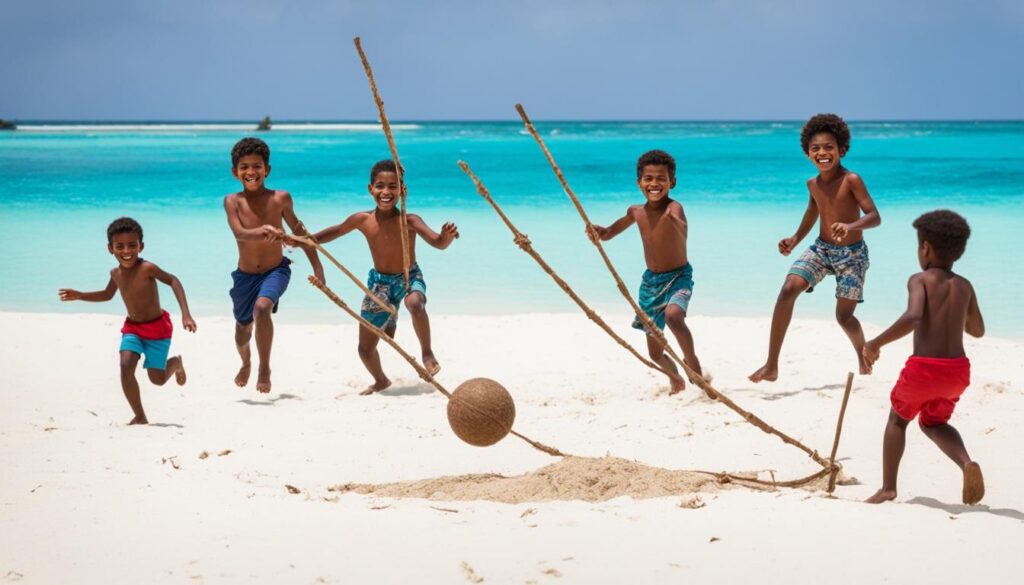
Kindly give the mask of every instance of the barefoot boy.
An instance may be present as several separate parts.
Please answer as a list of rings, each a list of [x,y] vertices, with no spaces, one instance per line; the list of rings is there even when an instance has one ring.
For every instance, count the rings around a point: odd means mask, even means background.
[[[777,299],[772,319],[767,362],[748,377],[753,382],[777,380],[779,355],[797,297],[805,290],[809,292],[829,274],[836,276],[836,319],[852,343],[858,360],[860,374],[870,374],[871,368],[862,355],[864,337],[860,322],[852,315],[858,303],[863,302],[863,289],[866,272],[869,266],[868,252],[861,230],[879,226],[881,219],[862,179],[841,165],[840,160],[849,150],[850,134],[848,126],[839,116],[832,114],[817,114],[805,124],[801,133],[801,147],[819,172],[817,176],[808,180],[807,185],[810,195],[807,208],[795,234],[780,241],[778,247],[780,253],[787,257],[818,222],[820,236],[792,265]]]
[[[687,259],[687,221],[681,204],[670,198],[670,190],[676,186],[675,161],[671,155],[661,150],[652,150],[641,155],[637,162],[637,184],[647,200],[645,204],[628,207],[625,215],[607,227],[593,225],[589,236],[604,241],[614,238],[633,224],[637,224],[642,240],[647,269],[643,274],[638,303],[660,330],[667,324],[675,336],[683,352],[685,363],[698,374],[703,372],[695,351],[692,335],[685,322],[685,318],[693,287],[692,268]],[[676,373],[677,369],[672,360],[665,355],[664,348],[651,332],[646,332],[649,356],[665,370]],[[685,383],[679,377],[670,379],[671,384],[670,395],[685,389]],[[634,318],[633,328],[645,330],[639,318]]]
[[[450,222],[444,224],[440,233],[434,232],[418,215],[407,214],[410,265],[409,270],[409,292],[405,288],[399,212],[397,207],[399,196],[399,183],[395,163],[390,160],[383,160],[372,166],[368,188],[376,204],[375,210],[354,213],[342,223],[319,231],[314,237],[319,243],[325,243],[358,229],[367,240],[374,265],[369,274],[367,286],[375,295],[397,311],[402,300],[409,310],[415,332],[421,345],[423,366],[433,375],[440,371],[440,366],[431,348],[431,336],[428,316],[425,310],[426,288],[422,273],[416,262],[415,245],[417,234],[436,249],[446,249],[459,235],[456,225]],[[386,389],[391,383],[382,370],[377,347],[379,339],[368,327],[360,326],[358,352],[363,363],[374,379],[374,383],[360,394],[367,395]],[[362,303],[361,316],[393,337],[398,319],[384,310],[367,296]]]
[[[291,276],[290,261],[282,253],[283,219],[296,234],[307,235],[305,228],[294,213],[291,195],[287,191],[267,189],[264,183],[270,172],[270,150],[262,140],[250,137],[241,139],[232,149],[232,173],[241,183],[243,188],[240,192],[227,195],[223,201],[228,223],[236,239],[239,253],[238,268],[232,273],[233,287],[230,292],[236,324],[235,342],[242,364],[235,380],[236,386],[243,387],[248,383],[251,371],[251,352],[249,344],[255,324],[256,346],[260,357],[256,390],[267,394],[271,389],[270,355],[273,337],[272,313],[276,312],[280,298],[287,288]],[[315,250],[305,250],[316,277],[323,280],[323,270]]]
[[[908,283],[909,299],[907,311],[888,329],[864,345],[864,357],[872,364],[878,359],[881,347],[913,332],[913,355],[909,357],[890,396],[891,408],[883,439],[883,485],[867,502],[877,504],[897,497],[897,473],[904,449],[906,426],[920,413],[919,427],[963,472],[962,500],[966,504],[976,504],[984,496],[984,483],[979,465],[972,461],[957,430],[948,423],[958,400],[970,382],[970,363],[964,352],[963,332],[979,338],[984,334],[984,323],[971,282],[951,271],[953,264],[964,252],[970,229],[964,218],[949,210],[938,210],[924,214],[913,222],[918,234],[918,260],[923,271],[910,277]]]
[[[168,359],[172,330],[170,315],[160,307],[157,280],[172,287],[181,310],[183,328],[195,333],[196,325],[189,311],[184,290],[179,280],[173,275],[161,270],[158,266],[139,257],[139,253],[144,249],[142,228],[134,219],[123,217],[111,223],[107,229],[108,250],[118,262],[118,266],[111,270],[109,282],[103,291],[83,292],[71,289],[59,289],[61,301],[81,300],[95,302],[109,301],[119,289],[128,314],[121,331],[122,337],[120,348],[120,378],[123,391],[134,413],[134,417],[128,424],[149,424],[141,402],[139,386],[134,374],[141,354],[145,355],[144,367],[151,382],[159,386],[164,385],[173,375],[178,385],[185,385],[186,375],[180,355]]]

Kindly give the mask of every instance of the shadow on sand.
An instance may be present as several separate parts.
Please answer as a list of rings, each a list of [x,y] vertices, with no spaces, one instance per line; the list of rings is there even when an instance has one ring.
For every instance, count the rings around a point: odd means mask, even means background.
[[[986,513],[1009,518],[1024,522],[1024,512],[1015,509],[1005,508],[991,508],[986,505],[978,505],[970,506],[962,504],[952,504],[939,501],[933,498],[923,497],[916,497],[905,502],[909,504],[922,505],[928,507],[942,510],[951,514],[958,515],[964,513]]]
[[[301,400],[301,397],[291,394],[283,393],[277,396],[263,400],[246,399],[238,400],[237,402],[253,406],[274,406],[278,401],[287,400]]]
[[[393,386],[377,394],[384,396],[414,396],[435,393],[436,389],[431,385],[425,382],[420,382],[412,385]]]
[[[147,425],[151,427],[170,428],[176,428],[180,429],[185,428],[183,425],[176,423],[150,423]]]

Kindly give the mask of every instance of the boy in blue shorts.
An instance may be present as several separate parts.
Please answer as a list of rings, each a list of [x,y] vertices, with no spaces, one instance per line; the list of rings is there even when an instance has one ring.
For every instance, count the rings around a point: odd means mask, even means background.
[[[151,382],[159,386],[164,385],[173,375],[178,385],[185,385],[186,375],[180,355],[168,359],[172,330],[170,315],[160,307],[157,280],[171,287],[181,309],[183,327],[192,333],[197,329],[189,311],[184,290],[179,279],[138,256],[144,248],[142,227],[134,220],[123,216],[111,223],[107,230],[108,250],[118,262],[118,266],[111,270],[109,283],[103,291],[82,292],[72,289],[59,289],[61,301],[81,300],[95,302],[109,301],[119,290],[126,307],[128,314],[121,331],[122,337],[120,348],[120,374],[122,389],[135,415],[128,425],[149,424],[141,402],[139,386],[135,376],[136,367],[141,355],[145,355],[144,367]]]
[[[670,198],[670,190],[676,187],[676,166],[674,158],[665,151],[653,150],[642,154],[637,163],[637,183],[647,202],[629,206],[624,216],[607,227],[593,225],[589,237],[607,241],[621,233],[633,224],[637,224],[643,245],[647,269],[643,274],[639,297],[639,305],[660,330],[668,326],[675,336],[684,354],[684,361],[693,371],[703,374],[700,362],[695,352],[693,338],[685,320],[693,288],[692,269],[687,256],[688,223],[681,203]],[[666,370],[677,374],[677,367],[665,353],[664,347],[650,332],[646,332],[649,357]],[[685,389],[685,383],[677,376],[670,379],[670,394],[675,394]],[[639,318],[634,318],[633,327],[641,330],[645,329]]]
[[[321,245],[358,229],[367,240],[374,265],[368,276],[367,288],[377,297],[397,311],[401,302],[409,309],[415,331],[421,346],[423,366],[432,376],[440,372],[440,366],[432,350],[429,320],[425,309],[426,299],[426,287],[422,273],[416,262],[415,247],[417,234],[433,247],[444,250],[460,235],[454,223],[446,222],[439,233],[434,232],[417,214],[407,214],[410,265],[409,270],[409,291],[405,286],[398,201],[400,196],[397,169],[393,160],[381,160],[372,167],[368,189],[376,204],[376,209],[354,213],[340,224],[324,229],[313,236]],[[377,347],[379,339],[370,329],[360,326],[358,352],[363,363],[374,379],[374,383],[360,393],[367,396],[388,388],[392,383],[383,372]],[[396,329],[397,319],[367,296],[362,303],[361,316],[392,337]],[[286,238],[286,243],[301,245],[293,240]]]
[[[775,381],[778,376],[778,362],[782,344],[791,319],[795,302],[801,292],[809,292],[828,275],[836,276],[836,319],[850,340],[856,353],[861,374],[871,374],[871,366],[862,353],[865,340],[861,325],[853,314],[858,303],[863,302],[863,285],[869,264],[868,251],[861,231],[880,225],[881,218],[861,177],[839,164],[850,146],[850,131],[844,120],[835,114],[817,114],[804,125],[801,134],[801,148],[818,170],[818,175],[808,180],[809,199],[806,210],[795,234],[780,241],[777,246],[780,253],[787,257],[818,222],[819,238],[792,264],[776,303],[772,320],[767,362],[748,377],[752,382]]]

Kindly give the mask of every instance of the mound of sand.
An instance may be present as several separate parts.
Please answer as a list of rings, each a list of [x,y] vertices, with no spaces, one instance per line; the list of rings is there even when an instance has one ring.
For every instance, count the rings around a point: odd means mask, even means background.
[[[681,495],[722,489],[723,485],[718,476],[706,472],[663,469],[644,465],[637,462],[613,457],[596,458],[564,457],[560,461],[524,475],[510,477],[494,474],[482,474],[451,476],[414,481],[380,484],[341,484],[328,489],[333,492],[368,494],[385,497],[434,499],[451,501],[486,500],[505,503],[563,500],[603,501],[622,496],[628,496],[639,499]]]

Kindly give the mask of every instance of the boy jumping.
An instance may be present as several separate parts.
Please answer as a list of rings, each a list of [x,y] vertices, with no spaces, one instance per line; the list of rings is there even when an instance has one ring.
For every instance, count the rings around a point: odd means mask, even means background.
[[[144,367],[151,382],[159,386],[164,385],[173,375],[178,385],[186,384],[186,375],[181,356],[168,358],[172,333],[171,317],[160,305],[157,280],[172,287],[181,310],[183,327],[190,332],[196,332],[196,324],[189,311],[184,289],[178,279],[151,262],[143,260],[139,255],[144,248],[142,227],[134,220],[123,216],[111,223],[107,230],[108,250],[118,262],[118,266],[110,271],[110,279],[104,291],[82,292],[71,289],[59,289],[59,296],[62,301],[80,300],[94,302],[109,301],[119,290],[128,314],[121,330],[120,359],[120,376],[123,392],[135,415],[128,425],[149,424],[141,402],[139,386],[134,374],[141,355],[145,355]]]
[[[256,388],[259,393],[271,392],[270,356],[273,338],[272,313],[277,311],[279,300],[289,284],[291,261],[283,256],[281,243],[285,234],[282,228],[283,219],[296,234],[308,235],[301,221],[296,217],[291,196],[287,191],[267,189],[264,183],[270,172],[270,150],[262,140],[250,137],[241,139],[232,149],[232,173],[244,188],[223,198],[229,226],[236,239],[239,253],[238,268],[232,272],[233,286],[230,292],[236,324],[235,342],[242,364],[235,378],[236,386],[247,386],[251,371],[251,352],[249,343],[255,326],[256,345],[259,357],[259,367]],[[306,253],[316,277],[324,281],[323,270],[315,250],[307,249]]]
[[[415,331],[421,346],[423,366],[432,376],[440,372],[440,366],[432,350],[429,319],[425,309],[426,299],[426,287],[421,270],[416,262],[415,248],[416,234],[434,248],[444,250],[460,235],[454,223],[446,222],[439,233],[434,232],[417,214],[407,214],[410,267],[409,272],[409,291],[405,287],[398,201],[400,196],[397,170],[393,160],[381,160],[371,168],[368,189],[376,205],[375,209],[354,213],[340,224],[325,229],[315,234],[314,239],[320,243],[326,243],[358,229],[367,240],[374,266],[369,273],[367,287],[376,296],[397,311],[402,300],[409,310]],[[377,347],[380,339],[365,326],[360,326],[358,352],[361,360],[374,379],[374,383],[362,391],[360,395],[368,395],[387,389],[392,383],[383,372]],[[398,319],[386,311],[367,296],[361,305],[361,316],[393,337]],[[301,244],[289,239],[287,243]]]
[[[703,374],[699,360],[695,352],[693,338],[685,320],[693,289],[692,268],[687,257],[687,243],[688,225],[682,204],[670,198],[670,190],[676,187],[676,166],[674,158],[665,151],[653,150],[642,154],[637,161],[637,183],[647,202],[629,206],[624,216],[607,227],[593,225],[587,236],[605,241],[617,236],[633,224],[637,224],[643,245],[647,269],[643,275],[639,295],[639,305],[660,330],[668,326],[675,336],[684,354],[684,361],[693,371]],[[647,343],[650,358],[666,370],[677,374],[676,364],[665,354],[664,346],[647,330]],[[670,378],[670,395],[686,389],[682,378]],[[638,316],[631,325],[637,329],[646,330]]]
[[[912,275],[908,282],[909,299],[907,311],[888,329],[865,344],[863,351],[866,360],[872,365],[879,357],[881,347],[913,332],[913,355],[909,357],[890,396],[891,408],[883,439],[883,486],[866,501],[871,504],[896,499],[898,467],[904,451],[906,427],[920,413],[919,427],[937,446],[961,468],[963,475],[962,502],[976,505],[984,496],[984,484],[980,466],[969,457],[960,434],[948,422],[961,395],[970,383],[970,363],[964,351],[963,332],[980,338],[986,329],[971,282],[952,271],[953,263],[963,255],[970,230],[965,219],[952,211],[938,210],[923,214],[912,223],[918,234],[918,257],[922,272]]]
[[[869,374],[872,368],[862,355],[864,337],[860,322],[852,315],[858,303],[863,302],[863,286],[869,263],[868,250],[861,231],[880,225],[881,218],[862,179],[839,163],[850,146],[850,131],[844,120],[835,114],[817,114],[805,124],[801,133],[801,148],[818,170],[818,175],[806,181],[810,197],[806,210],[795,234],[780,241],[777,248],[782,255],[788,256],[818,222],[820,236],[792,265],[777,299],[772,319],[767,362],[748,377],[753,382],[777,380],[779,356],[796,300],[802,291],[810,292],[829,274],[836,276],[836,319],[850,340],[856,353],[860,374]]]

